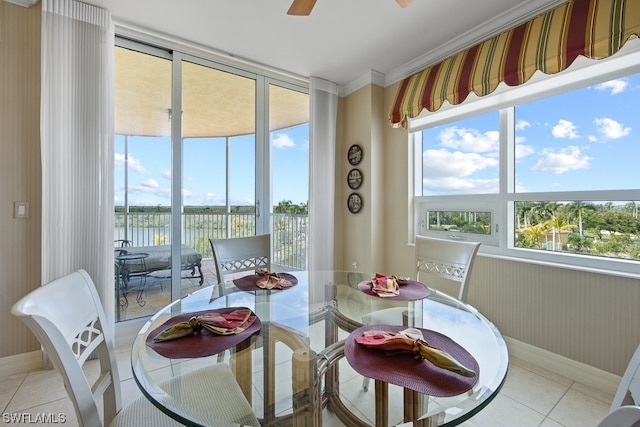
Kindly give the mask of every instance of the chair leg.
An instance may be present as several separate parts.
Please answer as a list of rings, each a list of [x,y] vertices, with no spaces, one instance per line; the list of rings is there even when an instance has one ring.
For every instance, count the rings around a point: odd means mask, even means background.
[[[362,385],[363,391],[367,392],[368,390],[370,379],[364,376]]]

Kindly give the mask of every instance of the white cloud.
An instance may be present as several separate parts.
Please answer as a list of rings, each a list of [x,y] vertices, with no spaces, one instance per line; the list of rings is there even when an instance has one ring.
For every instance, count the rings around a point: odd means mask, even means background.
[[[458,128],[454,126],[446,128],[439,133],[438,138],[442,147],[458,150],[465,152],[486,153],[497,153],[499,145],[499,131],[489,131],[482,133],[475,129]]]
[[[578,138],[577,131],[576,133],[577,128],[572,122],[562,119],[560,119],[556,125],[552,129],[552,135],[557,138],[566,138],[573,139]]]
[[[592,158],[582,154],[580,148],[575,146],[569,146],[556,151],[549,149],[543,149],[543,157],[532,167],[532,171],[559,174],[571,171],[588,168],[592,159]]]
[[[601,119],[595,119],[594,123],[597,127],[599,132],[607,139],[617,139],[626,136],[630,133],[631,129],[630,127],[625,127],[620,123],[612,119],[608,118],[603,118]]]
[[[524,144],[516,142],[515,151],[515,155],[516,159],[520,159],[533,154],[535,153],[535,148],[529,145]]]
[[[172,173],[170,169],[166,169],[161,172],[162,177],[163,177],[170,180],[172,177]]]
[[[485,193],[494,193],[498,192],[499,186],[499,179],[493,179],[486,180],[478,179],[466,179],[455,177],[443,177],[445,178],[431,179],[423,179],[423,187],[437,193],[460,194]]]
[[[151,178],[141,183],[141,186],[148,188],[154,189],[158,189],[159,187],[158,183],[155,179]]]
[[[597,136],[593,135],[590,135],[587,137],[590,142],[594,142],[598,141],[598,140]]]
[[[226,204],[225,197],[226,196],[215,193],[209,192],[205,192],[207,193],[195,195],[191,196],[197,201],[197,204],[204,205],[222,205]]]
[[[487,157],[476,153],[463,153],[458,151],[454,152],[442,149],[438,150],[428,150],[423,153],[424,177],[430,179],[436,178],[457,177],[461,177],[468,176],[478,171],[488,168],[497,167],[498,161],[494,158]]]
[[[289,135],[283,134],[278,134],[274,137],[273,142],[273,147],[276,148],[288,148],[295,147],[295,144],[293,140]]]
[[[524,120],[518,120],[515,126],[515,129],[518,130],[522,130],[528,127],[531,127],[531,125],[528,121]]]
[[[129,154],[128,162],[129,168],[134,171],[140,174],[146,174],[147,170],[140,164],[139,160]],[[120,153],[114,153],[114,166],[116,169],[120,169],[124,168],[125,162],[125,155]]]
[[[163,205],[156,200],[139,198],[135,198],[131,199],[130,197],[129,203],[130,205],[135,206],[154,206]]]
[[[184,203],[190,205],[204,206],[205,205],[226,205],[225,196],[217,193],[211,192],[200,193],[192,192],[189,190],[183,190]],[[255,203],[253,199],[247,198],[234,198],[229,201],[233,205],[252,205]]]
[[[115,153],[114,156],[114,168],[116,169],[120,169],[124,167],[124,161],[125,157],[124,154],[119,153]]]
[[[624,92],[628,85],[628,82],[624,79],[616,79],[610,81],[599,84],[595,86],[595,89],[602,91],[610,91],[610,94],[613,95],[618,94]]]

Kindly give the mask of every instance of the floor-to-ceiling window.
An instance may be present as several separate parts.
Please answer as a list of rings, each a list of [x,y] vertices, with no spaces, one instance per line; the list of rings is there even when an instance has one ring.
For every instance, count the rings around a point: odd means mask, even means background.
[[[298,111],[309,111],[309,95],[293,89],[269,83],[269,123],[271,147],[272,183],[272,202],[268,205],[272,206],[273,263],[285,268],[302,269],[306,268],[308,222],[309,176],[309,131],[308,116],[301,115],[297,121],[286,120],[291,117],[287,112],[291,109]]]
[[[151,304],[144,292],[159,286],[166,287],[165,283],[146,274],[148,260],[138,248],[171,244],[171,163],[172,159],[171,138],[172,64],[169,52],[150,48],[144,53],[123,47],[115,47],[115,76],[116,82],[115,109],[114,172],[115,243],[117,300],[116,309],[116,319],[121,321],[149,314],[171,301],[169,292],[157,292]]]
[[[274,261],[286,268],[305,268],[308,189],[308,91],[304,84],[279,79],[198,56],[155,48],[125,40],[118,40],[116,50],[116,84],[115,203],[116,227],[114,235],[118,273],[119,300],[117,319],[124,320],[151,315],[172,300],[208,284],[216,283],[208,238],[226,238],[273,233]]]
[[[248,73],[241,75],[238,70],[224,70],[212,68],[206,61],[191,62],[182,60],[182,191],[183,217],[185,221],[193,221],[185,228],[191,236],[185,236],[183,240],[205,255],[212,255],[208,238],[244,237],[256,234],[256,112],[256,77]]]

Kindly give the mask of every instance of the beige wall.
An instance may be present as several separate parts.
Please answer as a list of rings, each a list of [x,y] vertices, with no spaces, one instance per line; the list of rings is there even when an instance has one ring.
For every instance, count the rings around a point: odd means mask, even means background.
[[[621,375],[640,340],[640,280],[482,256],[478,258],[472,275],[469,302],[489,318],[506,336],[617,375]],[[365,174],[365,204],[361,215],[346,214],[346,208],[338,206],[337,222],[345,227],[335,237],[340,248],[336,253],[335,265],[349,269],[351,259],[358,259],[363,271],[408,274],[412,271],[413,248],[409,243],[412,207],[409,189],[409,147],[407,130],[390,128],[387,121],[387,115],[397,88],[396,84],[383,90],[383,98],[376,95],[379,88],[373,87],[361,89],[342,100],[344,119],[340,133],[345,136],[337,148],[338,169],[342,168],[342,182],[338,182],[339,199],[346,199],[347,190],[344,181],[348,168],[345,156],[348,145],[357,141],[366,148],[362,169]],[[374,204],[366,203],[373,193],[379,196]],[[383,249],[382,254],[370,249],[371,244]],[[383,128],[381,137],[372,130]],[[367,179],[373,172],[377,179]]]
[[[0,1],[0,207],[0,322],[3,332],[0,341],[0,357],[24,353],[39,349],[37,341],[22,323],[9,313],[13,303],[40,284],[41,182],[39,126],[40,66],[40,30],[41,10],[38,5],[28,9]],[[13,214],[13,201],[30,201],[30,217],[25,219],[14,219]]]
[[[336,229],[336,252],[335,265],[337,269],[353,269],[353,262],[357,262],[357,269],[363,271],[373,271],[384,266],[384,257],[385,249],[383,245],[385,228],[384,195],[378,191],[386,180],[385,176],[389,172],[386,167],[384,144],[384,123],[378,119],[382,115],[384,90],[377,86],[370,85],[359,90],[347,97],[340,100],[336,154],[336,214],[338,218]],[[347,173],[355,167],[361,170],[363,177],[363,185],[355,191],[347,186]],[[363,200],[363,209],[357,214],[350,213],[347,208],[347,198],[352,191],[359,193]],[[348,148],[354,144],[360,145],[363,150],[363,161],[354,167],[347,161]]]

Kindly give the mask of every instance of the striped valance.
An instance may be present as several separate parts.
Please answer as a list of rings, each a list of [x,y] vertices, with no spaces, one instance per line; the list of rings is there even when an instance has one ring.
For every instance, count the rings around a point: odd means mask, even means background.
[[[486,95],[494,91],[501,81],[511,86],[519,85],[529,80],[537,69],[549,75],[564,70],[580,55],[595,59],[605,58],[617,52],[630,37],[640,35],[640,0],[572,0],[531,20],[481,43],[469,49],[452,56],[403,80],[400,85],[390,113],[390,122],[395,127],[406,126],[407,119],[416,117],[425,108],[430,111],[436,111],[442,106],[445,100],[454,105],[463,102],[471,92],[479,96]]]

